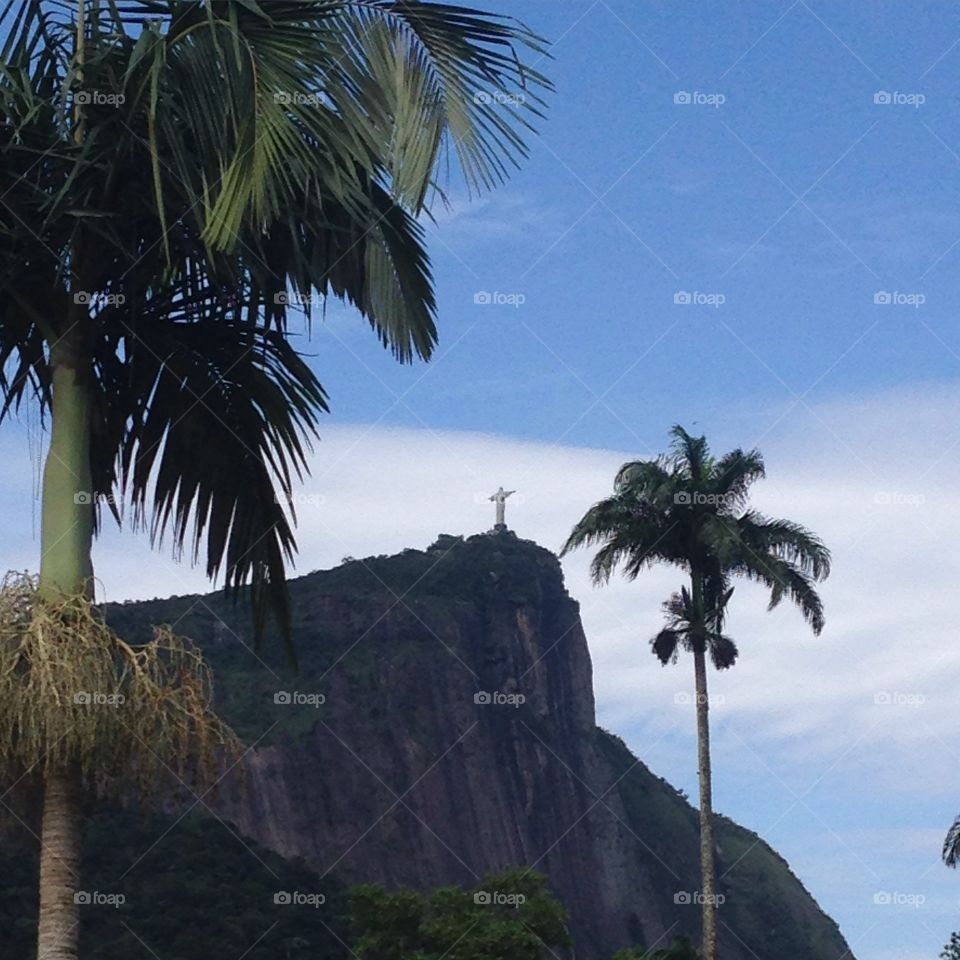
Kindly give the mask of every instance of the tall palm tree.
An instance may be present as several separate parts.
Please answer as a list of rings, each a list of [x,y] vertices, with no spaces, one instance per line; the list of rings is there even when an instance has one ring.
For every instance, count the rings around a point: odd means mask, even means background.
[[[738,648],[723,632],[726,610],[732,594],[731,580],[736,576],[755,581],[770,589],[769,610],[787,597],[796,605],[817,635],[824,627],[823,605],[813,583],[829,576],[830,553],[818,537],[794,522],[767,518],[747,506],[750,486],[766,474],[760,452],[737,449],[715,460],[704,437],[691,437],[681,426],[674,426],[671,453],[653,460],[628,462],[622,466],[615,479],[613,495],[595,504],[575,527],[563,547],[562,555],[580,546],[600,546],[590,565],[594,584],[606,583],[620,565],[628,579],[634,579],[645,569],[659,563],[676,566],[689,576],[689,588],[685,585],[664,604],[669,623],[652,639],[653,652],[663,664],[675,661],[681,649],[693,653],[699,758],[703,957],[707,960],[717,960],[716,877],[712,828],[712,790],[706,660],[708,656],[719,670],[734,665]]]
[[[328,401],[321,384],[291,343],[287,320],[291,303],[310,309],[332,297],[354,305],[400,362],[430,358],[436,339],[434,292],[421,224],[441,161],[448,161],[474,191],[497,185],[526,154],[524,136],[539,113],[547,80],[522,58],[546,55],[541,41],[520,23],[465,8],[413,0],[0,0],[0,415],[36,400],[49,423],[50,443],[42,484],[40,596],[93,598],[91,547],[105,503],[119,522],[123,503],[157,543],[166,534],[235,592],[249,585],[258,637],[270,611],[288,636],[285,568],[294,551],[292,485],[306,468],[306,451]],[[46,776],[42,834],[40,935],[44,960],[75,960],[77,915],[69,878],[77,864],[78,783],[67,764]]]

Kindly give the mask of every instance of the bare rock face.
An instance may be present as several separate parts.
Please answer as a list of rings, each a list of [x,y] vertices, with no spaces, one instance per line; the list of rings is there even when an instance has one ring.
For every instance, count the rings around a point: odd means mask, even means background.
[[[521,864],[545,873],[569,912],[578,957],[599,960],[631,944],[662,945],[681,933],[698,939],[698,850],[696,813],[681,795],[634,758],[619,739],[596,728],[590,658],[576,603],[567,595],[556,556],[505,530],[468,539],[442,537],[429,550],[358,561],[299,579],[292,584],[300,673],[294,676],[281,658],[261,661],[245,647],[243,618],[216,595],[117,607],[110,616],[128,631],[150,622],[181,619],[179,629],[205,643],[216,673],[222,709],[253,748],[245,762],[245,786],[232,777],[217,799],[218,813],[262,845],[349,883],[373,882],[424,889],[453,883],[474,885],[483,875]],[[716,828],[721,893],[721,950],[725,960],[832,960],[850,953],[841,935],[778,856],[757,837],[721,817]]]

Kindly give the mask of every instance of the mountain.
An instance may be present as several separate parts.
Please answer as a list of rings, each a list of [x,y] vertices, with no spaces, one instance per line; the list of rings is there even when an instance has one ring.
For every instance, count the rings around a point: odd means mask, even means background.
[[[628,945],[658,945],[682,933],[698,939],[698,849],[696,812],[678,792],[631,754],[619,738],[596,727],[590,657],[576,602],[566,593],[558,558],[538,545],[504,531],[464,538],[442,536],[427,550],[356,560],[293,581],[294,637],[301,670],[294,674],[275,641],[253,650],[244,613],[219,593],[112,606],[107,613],[114,626],[131,639],[146,637],[151,623],[168,623],[203,645],[216,672],[219,707],[252,749],[210,803],[218,815],[260,846],[288,858],[300,858],[321,877],[426,889],[447,883],[474,884],[479,877],[512,865],[529,865],[544,873],[568,910],[578,958],[599,960]],[[831,960],[851,955],[843,937],[779,856],[756,835],[721,817],[716,832],[721,905],[720,943],[724,960]]]

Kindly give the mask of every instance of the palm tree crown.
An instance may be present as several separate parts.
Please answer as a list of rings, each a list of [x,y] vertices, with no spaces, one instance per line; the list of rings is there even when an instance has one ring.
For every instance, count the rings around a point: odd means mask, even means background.
[[[578,523],[563,547],[563,554],[579,546],[599,545],[590,567],[595,584],[605,583],[619,565],[631,580],[647,567],[661,562],[681,568],[689,577],[690,588],[683,587],[663,604],[668,624],[650,641],[654,653],[663,665],[676,660],[681,649],[693,654],[697,722],[701,875],[702,883],[702,947],[704,960],[717,960],[718,950],[716,853],[713,838],[713,810],[706,658],[720,670],[734,665],[738,652],[734,641],[723,633],[726,611],[733,592],[731,580],[738,575],[761,583],[770,590],[769,608],[777,606],[785,596],[796,603],[816,634],[823,629],[825,615],[813,583],[829,575],[830,555],[823,543],[803,527],[789,521],[768,519],[747,506],[751,484],[765,475],[760,452],[737,449],[718,459],[712,457],[704,437],[693,437],[679,426],[672,427],[672,453],[650,461],[628,462],[617,473],[613,495],[593,506]]]
[[[430,357],[436,341],[435,298],[421,219],[440,164],[449,158],[473,191],[494,186],[527,154],[523,136],[539,113],[547,80],[523,60],[524,50],[546,56],[542,42],[520,23],[456,6],[411,0],[0,0],[0,287],[0,418],[28,397],[49,413],[55,365],[75,367],[89,396],[91,502],[130,502],[134,520],[197,555],[205,549],[208,574],[224,573],[228,587],[252,583],[257,608],[288,618],[283,568],[294,550],[291,486],[306,468],[306,452],[328,402],[322,386],[287,338],[290,306],[307,314],[331,297],[353,304],[401,362]]]
[[[563,547],[564,554],[580,546],[600,546],[590,565],[594,583],[605,583],[619,566],[630,580],[654,564],[667,563],[703,579],[705,610],[714,609],[712,627],[719,637],[722,633],[722,615],[715,606],[725,607],[730,594],[730,580],[739,576],[761,583],[770,590],[770,610],[787,597],[796,604],[816,634],[824,628],[823,606],[813,584],[829,575],[830,551],[808,530],[792,521],[771,519],[747,507],[750,486],[766,474],[760,452],[737,449],[718,459],[712,457],[704,437],[692,437],[680,426],[673,427],[671,453],[653,460],[628,462],[617,472],[613,495],[595,504],[576,525]],[[684,634],[681,624],[692,600],[681,593],[667,603],[678,641]],[[737,651],[725,647],[719,659],[729,666]],[[673,654],[666,639],[654,648],[669,659]]]

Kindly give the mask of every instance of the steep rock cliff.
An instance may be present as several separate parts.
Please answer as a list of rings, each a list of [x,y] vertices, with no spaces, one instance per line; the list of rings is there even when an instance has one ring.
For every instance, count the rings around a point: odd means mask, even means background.
[[[596,728],[589,653],[575,601],[567,595],[556,556],[503,531],[463,539],[443,536],[428,550],[350,562],[293,582],[294,632],[301,672],[294,675],[279,654],[251,651],[244,617],[217,594],[113,607],[110,619],[127,634],[143,633],[148,623],[171,622],[205,646],[216,670],[221,707],[253,749],[246,759],[244,788],[232,777],[218,799],[218,812],[261,845],[349,883],[361,881],[426,888],[448,883],[467,883],[506,866],[525,863],[547,874],[569,912],[578,957],[595,960],[631,944],[660,944],[681,933],[696,939],[699,913],[692,900],[699,887],[696,813],[681,795],[632,756],[619,739]],[[824,915],[781,858],[756,836],[720,817],[716,839],[722,894],[720,942],[725,960],[835,960],[848,950],[836,925]]]

